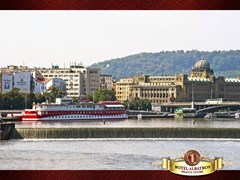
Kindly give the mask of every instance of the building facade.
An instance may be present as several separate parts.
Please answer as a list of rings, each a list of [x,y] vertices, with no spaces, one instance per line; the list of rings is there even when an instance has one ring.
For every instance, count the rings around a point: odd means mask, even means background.
[[[123,101],[129,100],[129,93],[130,93],[129,89],[133,84],[134,86],[134,78],[125,78],[123,79],[119,79],[121,80],[116,82],[116,86],[115,90],[116,92],[116,96],[117,100],[119,100],[121,102],[125,102]]]
[[[103,89],[112,90],[113,86],[113,80],[111,75],[100,75],[100,89]]]
[[[14,88],[18,88],[20,93],[30,93],[32,89],[31,84],[32,80],[32,76],[31,72],[28,71],[4,69],[5,70],[1,70],[0,75],[1,73],[1,93],[3,94],[10,91]]]
[[[0,75],[0,92],[3,94],[10,91],[14,88],[18,88],[20,93],[25,93],[29,94],[30,92],[39,93],[44,93],[50,86],[54,86],[58,89],[64,93],[66,92],[66,83],[60,78],[44,78],[44,76],[37,70],[29,68],[27,68],[27,66],[9,66],[5,68],[1,68]]]
[[[70,97],[79,97],[82,95],[87,95],[95,92],[95,91],[100,89],[100,70],[95,68],[86,68],[82,66],[78,65],[73,65],[69,67],[71,68],[60,68],[57,66],[55,66],[50,69],[43,68],[39,69],[40,73],[46,78],[62,78],[66,83],[66,88],[67,96]]]
[[[160,103],[170,103],[183,101],[187,102],[194,101],[204,101],[207,99],[220,98],[231,101],[240,101],[240,78],[235,78],[215,77],[214,72],[211,68],[209,63],[205,60],[199,60],[194,65],[190,74],[179,74],[172,76],[149,76],[145,75],[133,77],[131,81],[126,81],[131,78],[126,79],[122,79],[116,83],[116,96],[118,100],[122,102],[126,100],[143,99],[149,99],[153,103],[159,104]]]

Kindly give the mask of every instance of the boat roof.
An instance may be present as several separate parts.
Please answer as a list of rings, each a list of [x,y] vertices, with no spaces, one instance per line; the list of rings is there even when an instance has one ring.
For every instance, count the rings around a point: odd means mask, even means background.
[[[107,104],[104,106],[109,107],[125,107],[121,104],[113,104],[109,105]]]
[[[100,101],[99,104],[122,104],[118,101]]]

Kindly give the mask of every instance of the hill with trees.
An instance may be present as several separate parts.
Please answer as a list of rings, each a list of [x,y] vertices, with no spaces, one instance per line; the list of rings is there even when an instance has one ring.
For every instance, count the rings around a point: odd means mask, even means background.
[[[186,74],[190,73],[192,68],[197,61],[201,59],[205,59],[209,62],[211,67],[214,71],[214,76],[236,77],[240,77],[240,50],[220,51],[211,51],[213,52],[193,50],[189,51],[177,50],[179,51],[163,51],[155,53],[143,53],[132,55],[126,57],[113,59],[108,60],[91,65],[91,67],[100,68],[102,74],[112,75],[113,78],[119,79],[125,77],[132,77],[136,75],[148,74],[149,75],[173,75],[182,73]]]

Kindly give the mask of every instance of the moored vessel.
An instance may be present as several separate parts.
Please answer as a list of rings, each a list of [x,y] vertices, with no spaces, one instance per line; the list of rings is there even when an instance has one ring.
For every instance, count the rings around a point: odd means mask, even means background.
[[[209,113],[205,115],[204,118],[205,119],[217,119],[217,115],[214,113]]]
[[[99,103],[85,102],[77,103],[73,103],[72,98],[57,98],[55,103],[49,103],[33,104],[32,109],[25,109],[22,115],[22,121],[48,121],[71,120],[121,120],[129,118],[126,113],[124,105],[116,101],[100,101]]]
[[[176,118],[191,118],[196,117],[197,113],[196,114],[196,109],[194,108],[177,108],[174,113]]]

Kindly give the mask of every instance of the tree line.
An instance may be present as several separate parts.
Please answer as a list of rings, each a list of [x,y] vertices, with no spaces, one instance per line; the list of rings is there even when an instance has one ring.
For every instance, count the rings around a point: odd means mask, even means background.
[[[92,67],[101,69],[101,73],[104,74],[112,75],[112,77],[118,79],[126,77],[131,77],[144,74],[151,75],[173,75],[182,73],[183,74],[190,74],[191,70],[194,65],[198,60],[203,59],[207,60],[214,71],[214,76],[236,77],[240,77],[240,70],[239,72],[240,64],[240,50],[220,51],[211,51],[213,52],[193,50],[189,51],[177,50],[179,51],[163,51],[155,53],[144,53],[136,54],[125,57],[103,61],[90,66]]]
[[[32,104],[35,103],[40,103],[48,101],[50,102],[54,102],[56,98],[63,97],[64,95],[64,93],[63,92],[58,90],[55,86],[51,86],[46,92],[42,94],[40,93],[32,93],[34,92],[26,93],[20,93],[18,88],[14,88],[10,91],[3,94],[0,94],[0,109],[6,110],[5,109],[11,110],[9,109],[14,109],[18,110],[19,109],[32,108]]]
[[[34,93],[32,92],[28,94],[19,92],[19,89],[15,88],[14,88],[10,91],[3,94],[0,94],[0,109],[7,110],[12,110],[10,109],[18,110],[27,109],[31,109],[33,103],[40,103],[48,101],[49,103],[51,102],[55,102],[56,98],[60,98],[66,96],[63,92],[58,90],[55,86],[51,86],[45,93]],[[80,98],[75,97],[73,100],[75,102],[80,102],[78,101],[87,102],[92,102],[97,103],[101,101],[117,101],[114,91],[110,90],[98,90],[93,93],[85,96],[81,96]],[[151,101],[146,99],[135,99],[137,100],[130,101],[126,101],[122,104],[124,104],[126,109],[133,110],[151,110]]]

